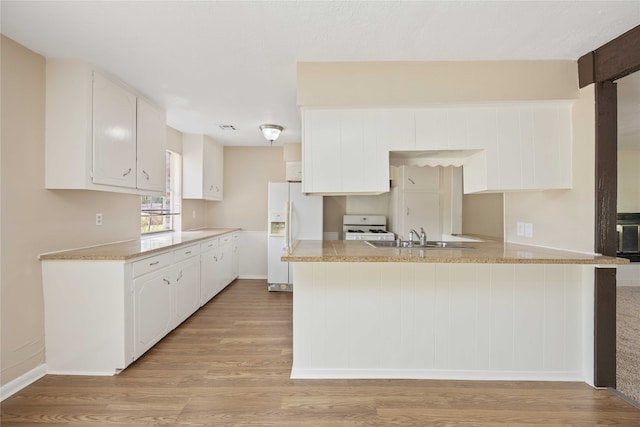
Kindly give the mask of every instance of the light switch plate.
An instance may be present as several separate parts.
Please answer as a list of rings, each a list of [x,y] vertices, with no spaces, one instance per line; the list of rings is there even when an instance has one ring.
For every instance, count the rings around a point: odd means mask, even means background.
[[[529,223],[526,223],[524,228],[525,230],[524,235],[529,238],[533,237],[533,224]]]
[[[517,222],[517,236],[524,236],[525,230],[525,224],[522,222]]]

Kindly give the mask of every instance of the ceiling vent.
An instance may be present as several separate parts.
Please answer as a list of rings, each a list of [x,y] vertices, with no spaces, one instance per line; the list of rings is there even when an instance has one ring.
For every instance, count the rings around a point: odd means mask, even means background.
[[[224,124],[219,124],[217,125],[221,130],[226,131],[236,131],[237,129],[234,125]]]

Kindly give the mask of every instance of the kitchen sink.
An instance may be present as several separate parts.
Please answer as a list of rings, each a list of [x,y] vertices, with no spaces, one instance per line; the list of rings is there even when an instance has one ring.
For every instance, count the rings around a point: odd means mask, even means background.
[[[402,242],[392,241],[365,241],[365,243],[373,247],[378,248],[424,248],[453,249],[459,249],[472,248],[471,246],[467,246],[460,242],[436,241],[427,241],[426,245],[421,245],[417,242],[401,241]]]

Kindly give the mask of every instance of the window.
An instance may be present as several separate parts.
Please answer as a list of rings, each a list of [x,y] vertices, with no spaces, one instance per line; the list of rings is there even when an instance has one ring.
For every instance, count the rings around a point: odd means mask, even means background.
[[[164,231],[179,230],[180,226],[181,198],[180,190],[181,186],[181,155],[170,151],[166,151],[166,191],[164,196],[141,196],[141,234],[145,234]]]

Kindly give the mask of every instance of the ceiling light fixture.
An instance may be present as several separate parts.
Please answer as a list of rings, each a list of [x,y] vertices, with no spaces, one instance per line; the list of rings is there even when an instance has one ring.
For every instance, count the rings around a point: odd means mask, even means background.
[[[278,125],[270,124],[265,124],[260,126],[260,128],[265,138],[272,144],[276,140],[277,140],[284,127]]]

